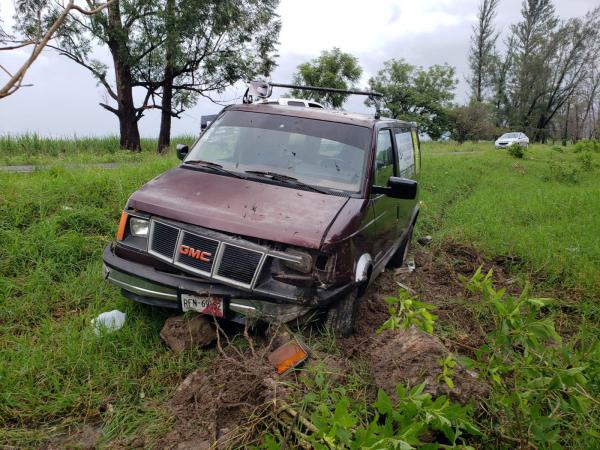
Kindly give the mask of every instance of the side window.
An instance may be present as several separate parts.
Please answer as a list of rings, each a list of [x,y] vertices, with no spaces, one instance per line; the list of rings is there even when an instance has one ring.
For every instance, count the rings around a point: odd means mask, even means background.
[[[398,154],[399,172],[399,176],[411,176],[414,172],[415,158],[413,144],[413,138],[410,130],[395,129],[395,134],[396,146]]]
[[[389,178],[394,175],[394,162],[392,140],[390,130],[380,130],[378,134],[375,162],[375,171],[374,184],[378,186],[387,186]]]

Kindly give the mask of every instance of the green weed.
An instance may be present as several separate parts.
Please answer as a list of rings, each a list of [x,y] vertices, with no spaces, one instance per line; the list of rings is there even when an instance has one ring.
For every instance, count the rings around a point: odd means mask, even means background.
[[[521,145],[517,144],[511,144],[507,149],[508,154],[514,158],[523,159],[525,155],[525,150]]]

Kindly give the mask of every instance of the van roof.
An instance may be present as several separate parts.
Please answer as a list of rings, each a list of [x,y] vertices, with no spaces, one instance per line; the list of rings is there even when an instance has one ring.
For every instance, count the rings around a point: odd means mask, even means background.
[[[244,111],[292,116],[327,121],[342,123],[372,128],[376,123],[387,122],[391,122],[391,124],[402,125],[409,127],[415,127],[414,123],[402,121],[384,117],[377,119],[370,115],[346,112],[345,111],[316,108],[302,108],[295,106],[289,106],[274,104],[259,103],[257,104],[239,104],[231,105],[225,108],[227,110]]]

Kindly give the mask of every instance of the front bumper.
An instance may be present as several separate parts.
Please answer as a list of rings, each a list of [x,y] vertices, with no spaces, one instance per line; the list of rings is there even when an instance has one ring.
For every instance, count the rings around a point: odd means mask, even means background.
[[[220,297],[224,299],[226,318],[234,320],[245,318],[259,319],[274,322],[288,322],[304,315],[315,309],[327,305],[352,288],[352,284],[330,289],[313,289],[311,296],[306,292],[295,298],[290,298],[287,292],[279,293],[275,291],[267,293],[263,292],[258,293],[185,275],[169,273],[158,270],[151,266],[128,260],[115,254],[111,244],[105,250],[103,255],[104,269],[104,278],[122,289],[125,296],[135,301],[155,306],[181,310],[181,294],[186,293],[199,295]]]

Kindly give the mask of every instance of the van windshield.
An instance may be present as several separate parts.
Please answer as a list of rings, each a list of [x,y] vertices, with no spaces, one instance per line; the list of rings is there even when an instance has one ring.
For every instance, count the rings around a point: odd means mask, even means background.
[[[356,193],[360,191],[371,132],[369,128],[346,124],[288,116],[239,111],[227,111],[200,137],[183,163],[199,160],[220,164],[224,169],[241,173],[252,171],[270,172],[294,178],[303,183],[313,186]]]

